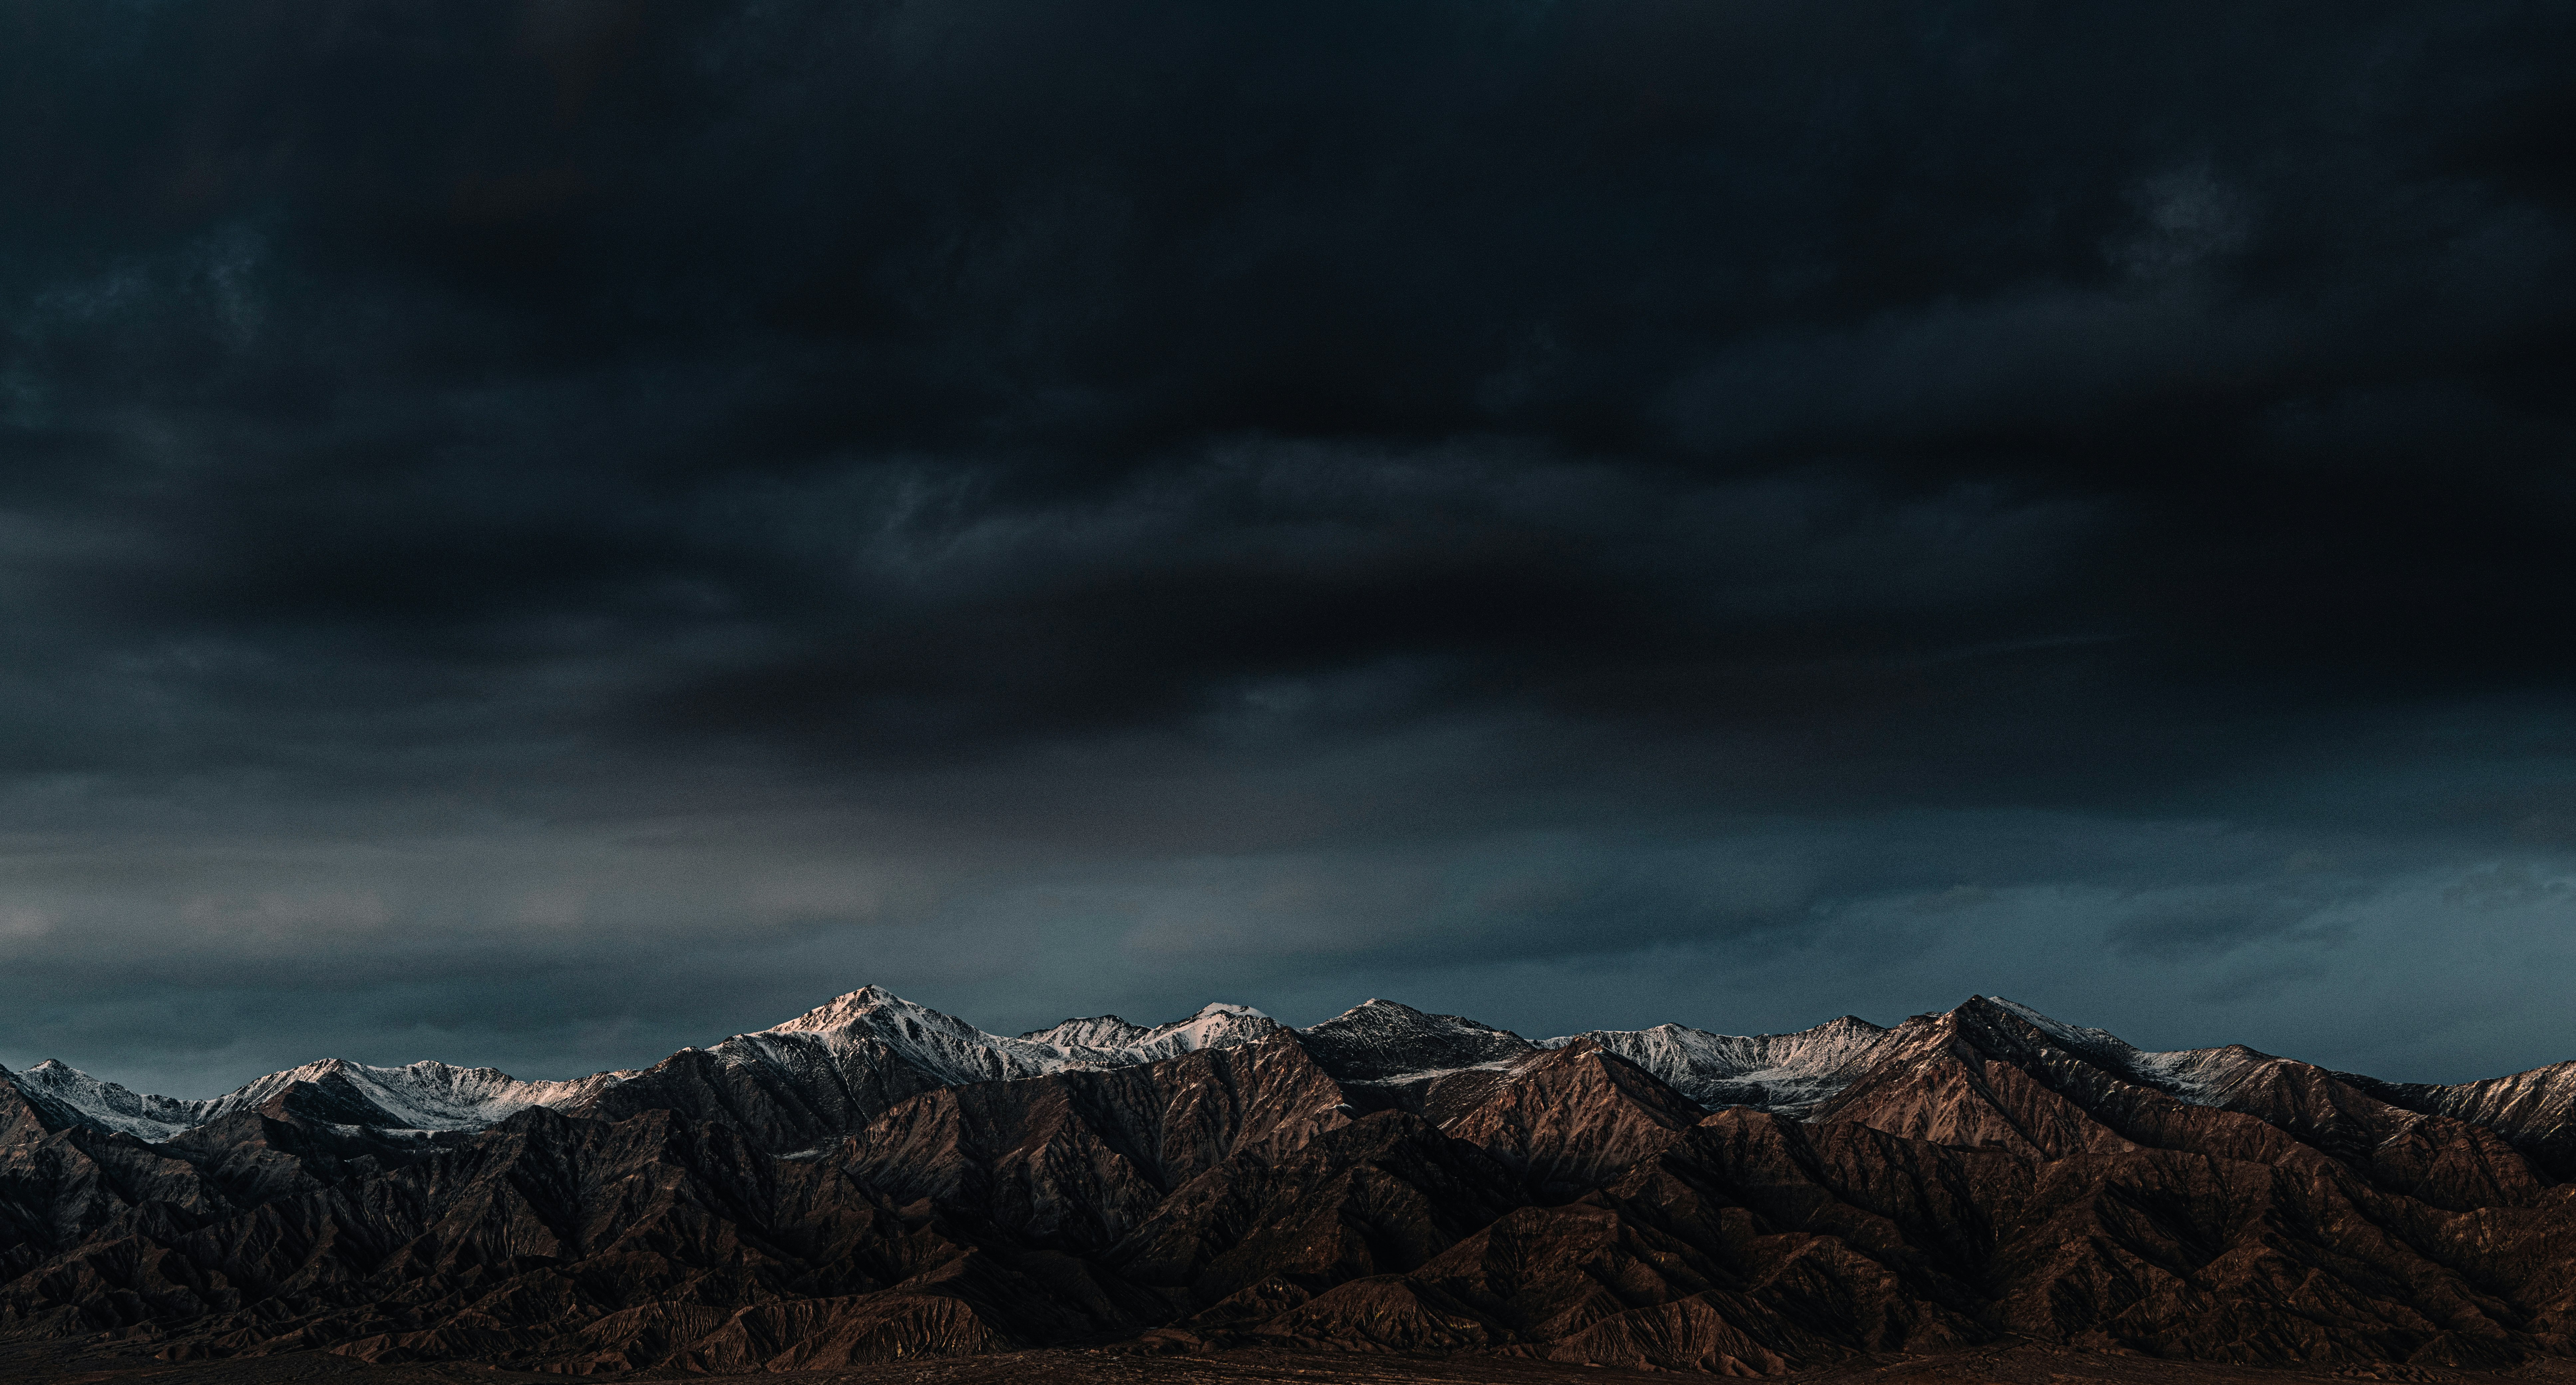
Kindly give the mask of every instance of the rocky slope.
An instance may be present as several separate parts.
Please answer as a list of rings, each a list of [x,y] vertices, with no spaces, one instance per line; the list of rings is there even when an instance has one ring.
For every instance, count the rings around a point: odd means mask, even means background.
[[[2012,1339],[2218,1363],[2480,1367],[2576,1353],[2576,1188],[2562,1173],[2571,1085],[2562,1068],[2447,1089],[2379,1083],[2236,1047],[2157,1054],[1989,997],[1883,1029],[1848,1018],[1796,1035],[1732,1037],[1669,1026],[1545,1041],[1377,1000],[1298,1032],[1233,1006],[1153,1029],[1102,1016],[1005,1039],[870,988],[779,1026],[635,1070],[546,1085],[473,1069],[313,1064],[199,1104],[138,1095],[44,1064],[0,1082],[0,1337],[116,1337],[175,1359],[325,1350],[372,1361],[471,1360],[572,1372],[777,1370],[1076,1343],[1178,1352],[1244,1346],[1480,1353],[1749,1374]]]

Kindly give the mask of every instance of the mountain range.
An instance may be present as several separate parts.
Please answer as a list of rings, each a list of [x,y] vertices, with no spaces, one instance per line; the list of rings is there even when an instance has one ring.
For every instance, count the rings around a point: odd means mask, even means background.
[[[1725,1036],[1676,1025],[1540,1039],[1376,999],[1302,1030],[1233,1004],[1151,1028],[1104,1015],[1007,1038],[869,986],[784,1023],[629,1070],[532,1083],[487,1068],[314,1062],[199,1102],[136,1093],[52,1061],[0,1075],[0,1338],[109,1340],[178,1361],[322,1351],[374,1362],[460,1360],[573,1373],[784,1370],[1066,1344],[1181,1353],[1249,1346],[1502,1356],[1757,1375],[2014,1340],[2198,1362],[2495,1367],[2576,1353],[2576,1062],[2455,1086],[2390,1083],[2233,1046],[2154,1053],[1991,996],[1884,1028],[1847,1016],[1793,1035]]]

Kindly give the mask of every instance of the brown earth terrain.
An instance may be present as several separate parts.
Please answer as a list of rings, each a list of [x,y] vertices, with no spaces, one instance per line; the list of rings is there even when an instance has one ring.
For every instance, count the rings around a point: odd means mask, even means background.
[[[783,1373],[761,1377],[789,1385],[1620,1385],[1671,1378],[1667,1372],[1489,1357],[1287,1352],[1255,1349],[1181,1358],[1103,1349],[1054,1349]],[[1867,1358],[1779,1378],[1782,1385],[2349,1385],[2355,1381],[2388,1381],[2419,1385],[2576,1385],[2576,1363],[2548,1359],[2496,1370],[2384,1366],[2322,1371],[2177,1362],[2017,1343],[1919,1357]],[[540,1385],[563,1377],[464,1363],[372,1365],[328,1353],[177,1364],[135,1354],[102,1354],[62,1343],[0,1347],[0,1379],[32,1385]],[[626,1377],[637,1380],[694,1378],[682,1372],[653,1370]]]
[[[326,1380],[491,1379],[752,1372],[849,1380],[1600,1380],[1624,1370],[1948,1381],[2561,1378],[2576,1347],[2576,1185],[2561,1181],[2564,1117],[2521,1103],[2427,1097],[2241,1048],[2154,1056],[1981,999],[1836,1048],[1833,1073],[1776,1079],[1796,1102],[1708,1109],[1601,1038],[1542,1049],[1501,1032],[1378,1004],[1329,1025],[1122,1067],[942,1085],[903,1071],[839,1084],[830,1100],[728,1086],[769,1080],[748,1064],[674,1059],[688,1100],[649,1107],[650,1073],[596,1115],[532,1105],[484,1129],[425,1137],[315,1117],[352,1099],[292,1090],[157,1144],[79,1123],[28,1097],[0,1113],[0,1339],[20,1344],[23,1379]],[[814,1146],[817,1111],[845,1109],[857,1128]]]

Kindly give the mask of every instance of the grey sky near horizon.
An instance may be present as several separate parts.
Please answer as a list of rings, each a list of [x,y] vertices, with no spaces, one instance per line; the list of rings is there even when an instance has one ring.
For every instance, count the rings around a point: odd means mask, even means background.
[[[2576,14],[2541,6],[1694,3],[760,3],[659,12],[596,0],[9,5],[0,94],[0,1066],[54,1057],[137,1088],[198,1097],[315,1057],[487,1064],[533,1078],[644,1064],[874,983],[1005,1033],[1106,1010],[1151,1023],[1224,998],[1307,1024],[1375,994],[1540,1035],[1673,1021],[1734,1033],[1933,1011],[1988,992],[2158,1048],[2234,1042],[2393,1079],[2459,1081],[2576,1057],[2576,89]]]

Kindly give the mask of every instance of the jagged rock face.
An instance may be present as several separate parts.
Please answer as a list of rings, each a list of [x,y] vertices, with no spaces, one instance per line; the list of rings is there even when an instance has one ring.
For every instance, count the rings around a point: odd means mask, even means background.
[[[743,1131],[774,1152],[808,1151],[836,1140],[903,1099],[945,1085],[946,1078],[865,1032],[824,1034],[800,1033],[736,1036],[710,1049],[686,1049],[649,1069],[625,1075],[564,1106],[568,1112],[605,1120],[616,1120],[666,1110]]]
[[[2446,1089],[2379,1083],[2236,1047],[2155,1053],[1985,997],[1884,1030],[1849,1019],[1794,1035],[1737,1038],[1669,1027],[1529,1043],[1502,1030],[1378,1001],[1301,1032],[1232,1006],[1154,1029],[1100,1016],[1005,1040],[874,991],[640,1071],[532,1085],[487,1070],[314,1064],[203,1104],[137,1096],[56,1067],[0,1080],[0,1335],[129,1335],[175,1359],[327,1349],[371,1361],[467,1359],[584,1372],[815,1369],[1038,1345],[1124,1342],[1167,1351],[1262,1343],[1365,1350],[1487,1352],[1745,1374],[2020,1337],[2072,1347],[2251,1364],[2496,1364],[2576,1352],[2576,1185],[2561,1180],[2568,1068]]]
[[[1517,1035],[1458,1016],[1428,1014],[1389,1000],[1371,999],[1335,1018],[1297,1032],[1297,1040],[1342,1086],[1357,1110],[1403,1109],[1419,1113],[1455,1109],[1490,1089],[1500,1073],[1537,1051],[1537,1046]]]
[[[1444,1134],[1469,1142],[1526,1177],[1541,1194],[1568,1194],[1597,1186],[1672,1146],[1703,1114],[1700,1108],[1635,1064],[1620,1059],[1587,1038],[1521,1058],[1478,1099],[1442,1122]]]
[[[1295,1043],[1278,1037],[1255,1046],[1197,1052],[1152,1066],[940,1089],[893,1107],[850,1142],[845,1167],[895,1201],[967,1209],[1024,1242],[1083,1252],[1104,1250],[1151,1216],[1170,1194],[1237,1153],[1274,1163],[1322,1132],[1349,1123],[1339,1089]]]
[[[2397,1084],[2346,1073],[2334,1076],[2392,1105],[2412,1111],[2455,1118],[2496,1131],[2521,1148],[2556,1179],[2576,1179],[2576,1104],[2576,1060],[2503,1077],[2455,1085]]]
[[[1381,1083],[1399,1081],[1423,1075],[1512,1062],[1528,1055],[1536,1046],[1512,1033],[1457,1016],[1427,1014],[1395,1002],[1373,998],[1335,1018],[1299,1031],[1300,1042],[1335,1079],[1351,1083]]]

